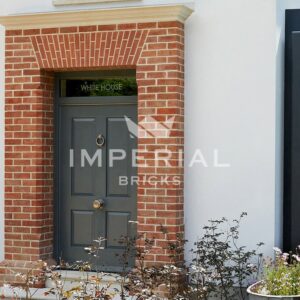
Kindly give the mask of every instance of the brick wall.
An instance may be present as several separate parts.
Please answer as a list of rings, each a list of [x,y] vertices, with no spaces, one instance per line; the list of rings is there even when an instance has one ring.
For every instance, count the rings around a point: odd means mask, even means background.
[[[136,68],[138,87],[138,118],[140,123],[148,115],[161,122],[165,122],[171,117],[176,117],[170,136],[154,137],[139,137],[138,144],[140,160],[147,163],[147,167],[138,167],[138,174],[140,182],[138,190],[138,231],[157,237],[155,248],[148,258],[149,263],[167,261],[167,254],[163,247],[166,243],[164,235],[160,233],[161,224],[167,226],[171,239],[175,239],[175,233],[183,233],[183,170],[178,153],[183,147],[183,111],[184,63],[183,59],[184,41],[183,23],[175,22],[127,24],[19,30],[6,30],[5,124],[5,261],[0,269],[0,273],[10,273],[5,264],[17,261],[22,262],[34,261],[40,259],[46,260],[52,257],[53,244],[53,131],[54,71],[72,71],[114,68]],[[156,149],[172,151],[170,165],[166,166],[163,160],[155,161],[155,153]],[[160,176],[169,176],[168,180],[172,182],[172,175],[180,179],[180,185],[165,182],[161,183]],[[145,182],[145,178],[155,175],[155,185]]]

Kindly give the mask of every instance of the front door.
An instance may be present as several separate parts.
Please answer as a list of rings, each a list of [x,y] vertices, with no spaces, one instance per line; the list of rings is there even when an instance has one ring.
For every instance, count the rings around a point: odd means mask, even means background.
[[[135,236],[135,228],[129,221],[136,220],[136,186],[127,183],[136,175],[136,169],[133,164],[132,157],[133,150],[136,149],[136,138],[128,132],[127,120],[137,121],[137,108],[135,102],[135,97],[79,97],[59,98],[58,102],[57,119],[58,136],[57,143],[57,184],[58,188],[57,222],[57,256],[70,263],[77,261],[88,261],[91,257],[84,248],[91,246],[97,238],[106,238],[102,245],[104,249],[99,252],[99,259],[94,259],[95,268],[108,271],[118,271],[121,267],[120,259],[124,250],[124,245],[120,244],[120,237],[125,236]],[[133,264],[133,258],[130,263]]]

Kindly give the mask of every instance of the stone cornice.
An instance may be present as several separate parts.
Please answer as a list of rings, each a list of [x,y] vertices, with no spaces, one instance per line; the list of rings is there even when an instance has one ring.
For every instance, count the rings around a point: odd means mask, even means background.
[[[164,5],[160,6],[134,7],[109,9],[89,10],[63,11],[47,13],[25,14],[2,16],[0,16],[0,24],[6,27],[6,29],[18,29],[41,28],[90,25],[114,24],[127,23],[157,22],[164,21],[179,21],[183,23],[192,14],[193,10],[185,5]]]

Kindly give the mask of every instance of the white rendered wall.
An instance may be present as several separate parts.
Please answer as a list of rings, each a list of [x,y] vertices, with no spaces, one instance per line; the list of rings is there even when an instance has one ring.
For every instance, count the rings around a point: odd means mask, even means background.
[[[0,15],[58,10],[99,8],[177,3],[195,3],[195,13],[186,23],[186,115],[185,128],[186,132],[185,205],[186,233],[188,239],[192,240],[201,234],[200,228],[210,218],[226,216],[235,218],[241,211],[247,211],[249,215],[243,227],[242,236],[243,243],[252,246],[260,240],[266,243],[265,252],[271,254],[273,246],[281,243],[282,189],[281,181],[282,173],[282,107],[283,75],[282,71],[284,38],[282,34],[284,27],[284,7],[300,8],[300,0],[136,0],[122,3],[118,2],[80,6],[52,7],[52,0],[12,0],[0,2]],[[3,193],[3,155],[4,145],[0,142],[0,260],[3,253]],[[0,54],[0,141],[4,136],[3,116],[4,99],[3,95],[4,69],[3,54]],[[201,150],[208,166],[198,165],[189,169],[188,164],[196,148]],[[230,168],[213,168],[213,158],[214,148],[219,150],[220,162],[227,162],[231,164]],[[5,40],[0,36],[0,52]]]
[[[208,168],[201,165],[190,169],[186,163],[185,176],[185,214],[187,239],[194,240],[201,232],[200,228],[209,218],[236,217],[244,210],[249,214],[242,229],[242,242],[254,248],[257,242],[262,241],[266,243],[264,251],[270,254],[275,243],[275,134],[276,111],[275,88],[276,33],[275,15],[276,11],[276,0],[198,0],[196,4],[196,14],[187,21],[186,42],[186,88],[185,109],[186,159],[188,164],[196,148],[200,148],[208,164]],[[231,163],[231,168],[213,168],[213,157],[214,149],[219,149],[220,161]]]

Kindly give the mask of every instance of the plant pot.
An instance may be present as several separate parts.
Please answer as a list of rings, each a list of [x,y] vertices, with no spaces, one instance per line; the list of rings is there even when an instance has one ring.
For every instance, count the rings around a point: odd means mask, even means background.
[[[248,287],[247,292],[249,295],[249,300],[279,300],[277,299],[287,300],[300,299],[300,295],[282,296],[263,295],[257,293],[253,291],[257,286],[258,285],[262,283],[260,282],[258,282]]]

